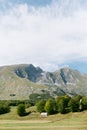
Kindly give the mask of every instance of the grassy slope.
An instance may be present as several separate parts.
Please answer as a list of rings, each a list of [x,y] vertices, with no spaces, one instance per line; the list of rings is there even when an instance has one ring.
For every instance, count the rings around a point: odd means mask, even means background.
[[[42,118],[39,113],[32,113],[29,115],[25,117],[21,117],[17,116],[16,112],[16,108],[14,107],[10,113],[2,115],[0,115],[0,130],[18,130],[16,129],[21,130],[47,130],[51,129],[49,130],[87,130],[87,111],[76,113],[71,113],[63,115],[59,114],[49,116],[46,118]]]
[[[30,94],[32,93],[36,93],[36,92],[40,93],[42,89],[48,90],[52,93],[54,91],[56,91],[56,87],[52,86],[52,88],[50,85],[50,87],[43,85],[39,85],[32,82],[25,78],[21,78],[16,75],[14,71],[18,66],[18,65],[14,65],[12,66],[8,66],[0,68],[0,101],[2,98],[2,100],[6,99],[10,100],[17,99],[28,99]],[[72,85],[68,85],[67,88],[67,89],[68,91],[74,93],[72,92],[77,91],[78,93],[87,95],[87,75],[82,78],[82,76],[79,77],[79,73],[75,73],[77,72],[75,71],[76,72],[72,71],[74,76],[79,78],[76,78],[79,79],[81,81],[78,85],[77,83],[77,87],[76,84],[72,89]],[[66,91],[67,94],[66,87],[63,86],[59,87]],[[19,65],[19,68],[20,67],[24,67],[28,65]],[[10,96],[11,94],[15,94],[15,96]],[[59,91],[58,89],[57,92]]]
[[[15,65],[14,67],[10,68],[12,67],[5,67],[1,70],[0,71],[0,99],[10,99],[8,100],[13,99],[29,99],[29,94],[33,93],[38,91],[39,93],[42,88],[44,89],[47,89],[47,87],[43,85],[38,85],[32,82],[27,79],[18,77],[14,72]],[[11,95],[10,97],[10,94],[14,94],[16,95],[12,97]]]

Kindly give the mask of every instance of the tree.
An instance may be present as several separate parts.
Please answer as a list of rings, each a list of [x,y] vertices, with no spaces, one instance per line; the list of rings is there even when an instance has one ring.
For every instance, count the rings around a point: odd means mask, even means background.
[[[26,115],[25,106],[24,104],[19,104],[17,108],[17,114],[20,116],[25,116]]]
[[[87,110],[87,97],[82,97],[82,103],[81,101],[82,109],[83,110]]]
[[[2,114],[10,112],[10,106],[7,104],[2,104],[4,103],[0,104],[0,114]]]
[[[68,102],[70,101],[71,97],[67,95],[65,95],[64,98],[65,108],[68,108]]]
[[[64,114],[66,112],[65,109],[65,104],[66,106],[65,101],[63,97],[62,100],[61,98],[58,104],[58,111],[59,113]]]
[[[74,97],[74,99],[78,104],[78,111],[82,111],[82,96],[80,95],[78,95]]]
[[[79,102],[80,100],[81,98],[82,100],[82,96],[80,95],[78,95],[74,97],[75,101]]]
[[[70,111],[75,112],[79,111],[79,101],[76,101],[73,97],[69,102],[68,104],[70,108]]]
[[[48,99],[45,106],[45,109],[48,114],[54,114],[56,111],[56,105],[55,100],[51,99]]]
[[[42,100],[44,99],[40,100],[36,105],[37,107],[37,111],[40,112],[40,113],[45,111],[45,108],[46,100]]]
[[[57,111],[62,114],[67,112],[68,110],[68,103],[71,98],[72,97],[70,97],[67,95],[63,96],[60,96],[56,98]]]

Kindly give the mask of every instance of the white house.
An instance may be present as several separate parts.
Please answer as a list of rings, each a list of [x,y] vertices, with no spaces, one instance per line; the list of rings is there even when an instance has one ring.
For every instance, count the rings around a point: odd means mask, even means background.
[[[47,113],[46,112],[42,112],[41,115],[43,117],[47,117]]]

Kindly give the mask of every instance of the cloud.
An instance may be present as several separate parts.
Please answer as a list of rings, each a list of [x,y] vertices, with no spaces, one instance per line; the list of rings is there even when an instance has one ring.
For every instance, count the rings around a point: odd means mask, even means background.
[[[43,69],[50,70],[57,69],[59,64],[62,64],[67,63],[71,61],[82,60],[86,60],[87,58],[87,9],[83,6],[81,5],[81,1],[77,0],[66,0],[66,2],[63,1],[61,2],[58,0],[54,1],[49,5],[41,7],[36,7],[29,5],[26,3],[12,5],[10,8],[6,8],[6,11],[0,11],[0,65],[10,64],[23,63],[31,63],[36,65],[40,65]]]

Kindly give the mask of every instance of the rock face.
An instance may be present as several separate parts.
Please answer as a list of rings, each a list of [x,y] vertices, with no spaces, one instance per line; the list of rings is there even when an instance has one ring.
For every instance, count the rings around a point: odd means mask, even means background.
[[[56,86],[57,90],[56,88],[55,91],[57,95],[61,93],[62,94],[66,93],[64,94],[74,95],[78,94],[87,95],[87,88],[86,90],[87,86],[87,75],[83,74],[82,75],[79,71],[71,69],[72,68],[63,68],[59,70],[52,73],[48,72],[44,72],[41,77],[40,77],[38,82],[36,83],[41,84],[47,85],[52,87],[53,85],[54,89]]]
[[[69,95],[74,95],[78,94],[87,95],[87,75],[83,74],[82,75],[79,71],[66,67],[68,68],[61,68],[61,69],[54,72],[47,72],[43,71],[40,67],[35,67],[31,64],[27,65],[28,64],[23,64],[25,65],[21,65],[5,66],[0,68],[0,99],[28,99],[30,94],[35,93],[48,93],[52,96],[55,97],[55,96],[68,94]],[[13,95],[15,96],[10,96]]]
[[[42,76],[41,75],[43,71],[43,70],[38,67],[35,68],[31,63],[30,65],[24,66],[20,66],[16,67],[15,71],[16,75],[22,78],[26,78],[33,82],[37,82],[38,78]]]

